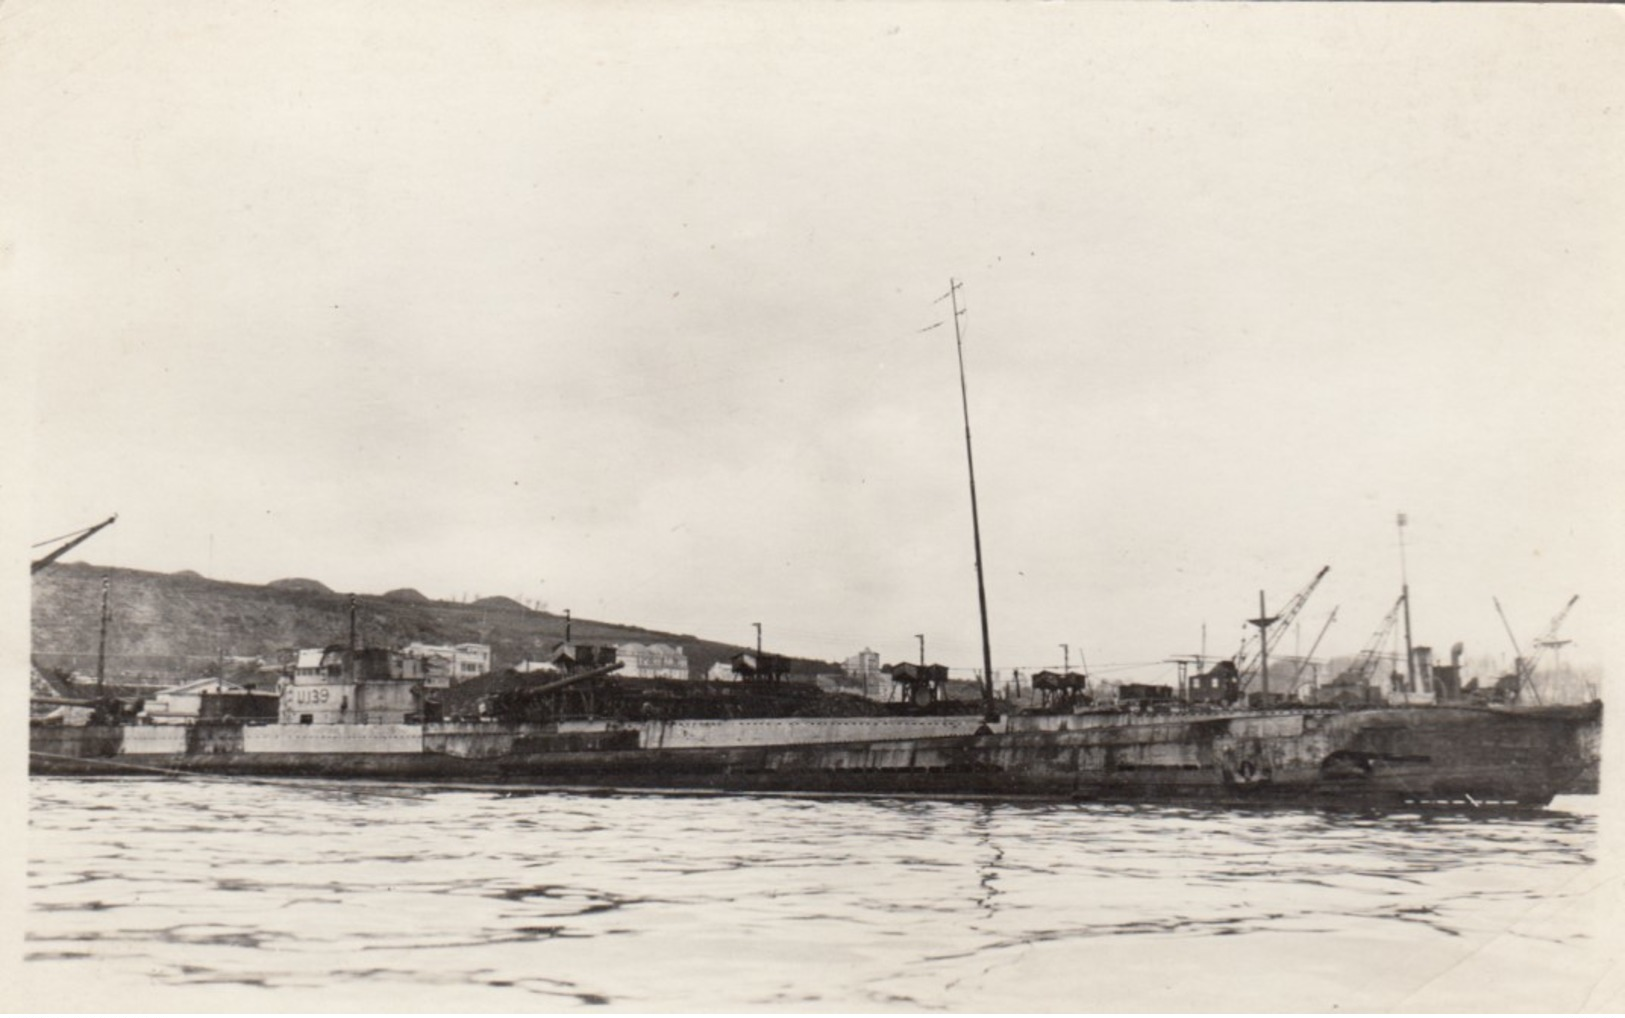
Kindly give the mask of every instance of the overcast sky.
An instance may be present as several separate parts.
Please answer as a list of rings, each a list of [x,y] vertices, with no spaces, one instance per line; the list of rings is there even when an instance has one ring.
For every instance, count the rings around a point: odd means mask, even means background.
[[[1526,646],[1574,593],[1566,661],[1602,663],[1621,617],[1620,430],[1625,280],[1625,23],[1614,10],[1545,7],[1018,4],[14,3],[3,9],[8,252],[5,273],[15,327],[8,413],[27,437],[26,536],[34,541],[121,514],[72,559],[255,583],[303,575],[345,592],[414,587],[435,598],[502,594],[593,617],[748,643],[759,620],[771,650],[841,659],[868,645],[891,661],[917,653],[967,669],[980,661],[963,428],[946,284],[959,278],[995,667],[1059,666],[1062,644],[1111,677],[1169,678],[1174,653],[1230,653],[1265,589],[1272,610],[1331,565],[1285,648],[1307,648],[1335,605],[1321,654],[1361,647],[1400,590],[1396,513],[1404,510],[1417,642],[1499,656],[1510,648],[1490,598],[1498,595]]]

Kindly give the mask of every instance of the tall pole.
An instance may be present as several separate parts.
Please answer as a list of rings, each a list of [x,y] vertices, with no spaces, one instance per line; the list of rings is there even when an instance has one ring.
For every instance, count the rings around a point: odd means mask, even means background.
[[[347,658],[350,681],[355,682],[358,676],[357,649],[357,604],[355,594],[350,594],[348,602],[349,626],[349,640]]]
[[[109,602],[109,579],[104,576],[102,583],[102,593],[100,615],[98,651],[96,677],[96,698],[101,701],[104,694],[106,643],[110,617]]]
[[[1181,701],[1187,700],[1190,692],[1189,681],[1189,666],[1193,663],[1198,663],[1198,659],[1193,655],[1180,655],[1166,660],[1176,664],[1178,669],[1179,697]]]
[[[960,322],[961,313],[957,303],[958,282],[950,278],[950,293],[960,377],[973,527],[973,535],[983,657],[982,688],[986,721],[998,720],[994,702],[990,642],[977,502],[970,426],[968,408],[968,392],[964,367],[962,333]]]
[[[756,652],[759,660],[762,653],[762,624],[758,622],[751,623],[755,627],[756,633]],[[760,667],[760,659],[757,666]]]
[[[1259,594],[1260,616],[1247,622],[1259,628],[1260,642],[1260,675],[1263,704],[1266,708],[1269,704],[1268,642],[1267,627],[1279,620],[1267,615],[1264,591],[1260,590]]]
[[[1397,523],[1402,571],[1402,599],[1404,607],[1404,624],[1405,634],[1407,691],[1413,693],[1417,692],[1412,638],[1411,615],[1405,552],[1404,531],[1408,521],[1405,513],[1398,513]]]
[[[1514,664],[1514,672],[1518,680],[1515,698],[1521,701],[1526,690],[1533,696],[1536,702],[1540,702],[1538,691],[1532,680],[1533,672],[1530,660],[1524,657],[1511,626],[1497,597],[1492,596],[1492,600],[1515,651]]]

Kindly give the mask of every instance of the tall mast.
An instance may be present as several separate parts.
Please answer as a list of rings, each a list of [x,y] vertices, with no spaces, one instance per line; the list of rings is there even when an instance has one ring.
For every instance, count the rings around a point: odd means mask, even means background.
[[[1260,617],[1247,621],[1258,628],[1260,637],[1260,669],[1262,698],[1263,706],[1268,707],[1270,694],[1269,685],[1268,658],[1269,641],[1267,631],[1269,626],[1278,621],[1279,617],[1268,616],[1265,605],[1265,593],[1261,589],[1259,593]]]
[[[961,284],[950,277],[950,295],[960,376],[973,528],[973,536],[979,605],[983,664],[982,685],[985,719],[989,721],[997,720],[994,698],[987,607],[984,578],[970,426],[960,318],[962,314],[957,304],[957,291]]]
[[[1404,529],[1408,521],[1405,513],[1398,513],[1397,523],[1402,571],[1402,598],[1404,609],[1404,631],[1406,650],[1406,685],[1409,692],[1417,692],[1416,680],[1414,668],[1414,653],[1412,639],[1411,616],[1405,553]]]
[[[96,680],[96,697],[99,702],[104,696],[105,665],[107,634],[110,618],[109,603],[109,579],[104,576],[102,583],[102,590]]]

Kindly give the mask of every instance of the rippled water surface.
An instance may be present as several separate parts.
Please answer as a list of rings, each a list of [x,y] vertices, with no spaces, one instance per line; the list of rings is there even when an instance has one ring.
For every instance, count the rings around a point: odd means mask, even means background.
[[[64,1006],[356,1010],[1275,1010],[1582,1009],[1613,987],[1598,937],[1615,919],[1599,915],[1592,800],[1559,801],[1566,809],[1527,817],[1393,816],[898,800],[528,794],[494,790],[32,778],[25,975],[32,989],[56,987]]]

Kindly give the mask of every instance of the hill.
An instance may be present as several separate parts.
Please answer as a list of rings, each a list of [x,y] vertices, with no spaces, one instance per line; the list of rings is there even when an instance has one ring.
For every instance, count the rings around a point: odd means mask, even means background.
[[[471,603],[475,607],[494,611],[513,612],[527,612],[531,610],[516,600],[503,596],[490,596],[477,599]]]
[[[331,589],[319,581],[307,578],[287,578],[272,581],[266,586],[281,590],[309,591],[320,593],[332,593]]]
[[[77,563],[59,563],[33,577],[32,640],[34,656],[42,667],[93,672],[96,660],[101,579],[110,579],[111,603],[107,670],[109,679],[177,679],[215,673],[222,657],[282,663],[297,649],[345,642],[348,638],[348,593],[335,592],[314,580],[280,580],[267,585],[243,584],[184,574],[166,574]],[[493,647],[493,669],[509,668],[528,656],[542,655],[564,637],[564,617],[532,610],[506,597],[490,597],[473,604],[430,600],[414,590],[400,589],[383,595],[357,594],[357,629],[363,644],[397,647],[413,641],[436,643],[481,642]],[[576,642],[660,642],[682,646],[696,675],[745,647],[632,625],[575,618],[570,629]],[[797,660],[795,671],[806,674],[840,670],[829,663]]]

